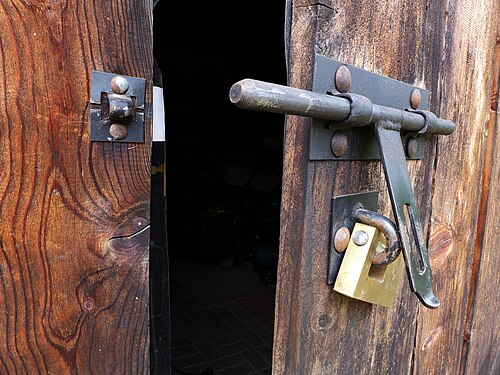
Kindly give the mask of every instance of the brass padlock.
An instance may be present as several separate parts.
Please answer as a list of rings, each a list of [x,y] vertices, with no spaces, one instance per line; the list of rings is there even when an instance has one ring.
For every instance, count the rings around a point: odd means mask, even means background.
[[[392,305],[404,272],[404,262],[401,252],[393,262],[387,265],[379,266],[373,265],[372,261],[378,249],[384,246],[383,237],[378,229],[372,226],[360,223],[355,223],[350,240],[340,267],[334,286],[334,290],[347,296],[367,302],[387,307]]]

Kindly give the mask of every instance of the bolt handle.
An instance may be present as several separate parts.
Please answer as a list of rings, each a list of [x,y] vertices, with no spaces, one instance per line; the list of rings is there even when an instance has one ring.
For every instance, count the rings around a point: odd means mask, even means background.
[[[387,121],[381,121],[375,125],[375,131],[395,219],[399,238],[401,243],[408,277],[411,289],[425,306],[432,309],[437,308],[440,304],[432,289],[432,274],[428,252],[423,237],[423,233],[405,157],[403,146],[398,128],[395,124]]]

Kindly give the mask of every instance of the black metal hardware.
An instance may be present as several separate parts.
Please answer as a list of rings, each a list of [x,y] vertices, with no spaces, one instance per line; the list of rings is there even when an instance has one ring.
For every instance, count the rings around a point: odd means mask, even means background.
[[[375,132],[382,158],[382,162],[391,200],[393,211],[398,229],[401,242],[411,289],[416,293],[420,301],[429,308],[436,308],[440,304],[432,290],[432,277],[428,253],[425,243],[415,199],[407,167],[402,143],[399,134],[399,126],[388,121],[380,121],[375,124]]]
[[[367,126],[381,120],[387,120],[400,124],[402,141],[405,145],[412,140],[417,140],[415,152],[407,157],[411,159],[421,159],[423,151],[423,134],[452,134],[456,125],[449,120],[437,118],[425,110],[428,105],[428,91],[402,82],[357,68],[348,66],[353,78],[349,93],[341,93],[336,90],[334,80],[336,70],[344,64],[317,54],[313,84],[313,91],[309,91],[250,79],[241,80],[232,86],[230,92],[230,99],[238,108],[312,117],[310,147],[310,160],[379,160],[380,156],[372,127]],[[334,155],[331,146],[332,138],[337,131],[347,134],[347,148],[343,155]],[[412,110],[409,97],[416,88],[421,92],[421,100],[418,110]],[[431,122],[432,126],[425,126]]]
[[[396,224],[380,215],[367,211],[353,212],[349,207],[354,206],[374,211],[373,197],[349,196],[334,198],[332,202],[332,242],[335,237],[336,231],[343,226],[352,229],[355,219],[368,221],[386,234],[391,243],[382,256],[375,259],[375,265],[386,265],[396,259],[401,244],[411,288],[426,307],[435,308],[440,304],[432,290],[432,277],[427,249],[424,244],[419,216],[406,163],[407,158],[422,158],[423,134],[452,134],[456,125],[451,121],[439,118],[428,110],[428,92],[420,88],[350,66],[317,54],[316,58],[313,85],[313,92],[249,79],[237,82],[231,88],[229,96],[232,103],[241,108],[255,110],[312,117],[310,144],[310,160],[364,160],[382,159]],[[332,284],[340,266],[342,254],[331,250],[327,282]],[[394,240],[394,227],[400,240]]]
[[[378,191],[371,191],[365,193],[337,196],[332,198],[331,211],[331,241],[329,253],[329,257],[327,277],[327,283],[332,284],[335,282],[344,254],[336,251],[333,242],[335,235],[340,228],[344,227],[348,228],[351,234],[356,220],[355,214],[356,210],[362,208],[373,211],[377,211],[378,199]]]
[[[322,94],[300,89],[270,83],[251,79],[244,79],[234,84],[230,91],[230,99],[238,108],[269,112],[304,116],[316,119],[323,119],[332,122],[341,129],[371,125],[376,122],[383,120],[392,121],[399,124],[402,131],[418,134],[451,134],[454,130],[455,124],[449,120],[437,118],[429,119],[431,112],[407,110],[402,110],[375,104],[365,97],[354,94]],[[428,126],[429,121],[432,125]]]
[[[92,85],[90,93],[90,141],[132,142],[140,143],[144,142],[144,116],[145,94],[146,83],[145,79],[135,77],[119,75],[105,72],[92,71]]]

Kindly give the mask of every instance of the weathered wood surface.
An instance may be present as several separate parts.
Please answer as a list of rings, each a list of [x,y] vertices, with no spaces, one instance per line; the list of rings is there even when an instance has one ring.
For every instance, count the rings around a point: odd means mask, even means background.
[[[428,89],[431,93],[430,110],[441,117],[452,119],[458,126],[451,136],[432,136],[427,139],[424,160],[409,163],[422,222],[428,239],[436,293],[442,304],[436,311],[421,306],[404,279],[392,309],[374,306],[339,295],[326,284],[330,205],[331,196],[379,189],[383,193],[379,210],[392,217],[380,162],[312,162],[308,160],[309,119],[289,115],[286,124],[279,275],[277,294],[273,374],[456,374],[461,367],[467,316],[467,307],[473,274],[474,254],[488,137],[487,128],[495,69],[493,64],[500,4],[496,2],[466,0],[451,4],[445,1],[347,1],[343,2],[294,0],[290,49],[290,86],[311,89],[314,51],[359,67]],[[480,296],[496,289],[486,286],[498,280],[487,267],[481,267],[474,309],[475,317],[481,316]],[[475,318],[472,322],[492,340],[479,348],[484,359],[488,350],[498,355],[498,329]],[[494,250],[490,237],[482,247],[481,265]],[[486,223],[485,237],[496,229],[491,208]],[[475,353],[473,340],[466,357]],[[491,353],[484,366],[493,366]]]
[[[498,77],[500,71],[495,61],[495,53],[497,49],[500,2],[478,1],[467,1],[441,8],[434,3],[429,10],[432,14],[445,16],[439,35],[448,35],[444,48],[447,63],[441,65],[440,69],[426,74],[429,78],[435,76],[437,81],[430,90],[442,93],[439,101],[433,101],[435,108],[439,108],[441,114],[454,118],[457,124],[456,133],[439,141],[437,147],[437,156],[429,240],[432,266],[438,295],[442,296],[443,307],[434,311],[420,309],[418,318],[414,366],[417,373],[458,373],[466,359],[471,365],[480,359],[472,345],[467,357],[462,356],[463,347],[470,334],[467,322],[471,313],[468,309],[469,302],[474,304],[474,316],[479,317],[493,307],[480,302],[482,295],[489,295],[492,306],[498,304],[498,275],[483,273],[482,285],[476,285],[476,266],[487,270],[494,265],[488,262],[488,254],[497,253],[493,235],[498,228],[496,211],[498,197],[490,196],[488,212],[481,208],[484,198],[483,192],[498,184],[498,180],[484,180],[486,175],[498,176],[498,172],[489,171],[493,154],[498,155],[499,143],[494,141],[496,129],[490,125],[492,93],[498,89]],[[498,323],[491,319],[488,325],[474,331],[475,343],[489,352],[481,355],[496,357],[500,354],[498,343]],[[470,374],[492,374],[500,372],[498,361],[494,372],[466,372]],[[484,367],[493,366],[493,362],[483,362]],[[438,58],[444,54],[436,52],[434,58]],[[485,214],[488,221],[481,222]],[[475,253],[485,255],[478,258]]]
[[[482,194],[478,222],[478,226],[467,313],[465,339],[461,364],[467,374],[494,374],[499,372],[500,366],[500,321],[498,312],[500,311],[500,278],[498,274],[500,267],[500,253],[497,249],[500,242],[499,222],[500,214],[500,125],[500,107],[499,103],[500,73],[500,24],[498,24],[493,90],[490,118],[487,130],[488,134],[482,185]]]
[[[152,1],[146,0],[129,2],[115,1],[7,1],[0,2],[0,223],[0,300],[2,304],[0,317],[0,374],[149,374],[148,262],[151,136],[147,130],[145,144],[90,143],[89,138],[89,112],[88,99],[92,69],[146,78],[151,83],[153,68],[151,27]],[[146,125],[151,123],[151,113],[146,113]]]

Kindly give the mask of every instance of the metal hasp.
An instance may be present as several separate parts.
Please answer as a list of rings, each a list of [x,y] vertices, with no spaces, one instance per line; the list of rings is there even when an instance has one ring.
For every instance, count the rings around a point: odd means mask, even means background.
[[[431,112],[427,111],[428,95],[426,91],[404,83],[337,62],[321,55],[316,55],[315,73],[313,92],[249,79],[236,82],[231,88],[229,94],[231,102],[240,108],[269,112],[304,116],[313,118],[311,133],[310,160],[381,159],[389,191],[400,243],[402,248],[411,289],[427,308],[439,307],[439,302],[432,289],[432,277],[428,253],[422,237],[422,229],[406,163],[406,158],[418,158],[422,149],[417,140],[428,134],[450,135],[456,127],[452,121],[438,118]],[[372,149],[373,142],[376,146],[377,156]]]
[[[92,71],[92,84],[90,94],[90,140],[95,141],[118,142],[129,142],[140,143],[144,142],[144,112],[146,81],[145,79],[97,71]]]
[[[376,211],[378,203],[378,191],[365,192],[367,193],[353,194],[333,197],[331,207],[331,233],[330,237],[332,242],[329,248],[329,257],[327,279],[328,284],[334,283],[344,256],[344,252],[347,247],[347,242],[345,242],[345,246],[339,247],[336,243],[338,235],[343,229],[347,235],[346,241],[348,241],[356,222],[356,217],[355,213],[358,209],[362,209]]]
[[[392,263],[396,260],[400,253],[401,249],[396,225],[388,218],[376,212],[378,204],[378,191],[367,192],[332,197],[331,222],[331,242],[329,250],[329,255],[327,281],[328,284],[333,284],[337,278],[350,235],[353,231],[356,222],[371,226],[379,230],[385,237],[386,241],[383,251],[375,253],[370,263],[375,267],[382,267]],[[341,239],[344,237],[346,242]]]
[[[420,301],[428,308],[437,308],[440,304],[432,289],[432,276],[428,253],[423,237],[423,233],[409,174],[401,141],[399,136],[400,126],[388,121],[380,121],[375,124],[375,133],[381,154],[384,171],[389,191],[392,207],[402,246],[411,289],[415,292]]]

